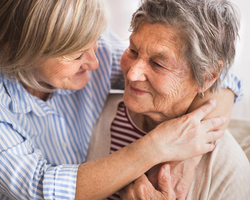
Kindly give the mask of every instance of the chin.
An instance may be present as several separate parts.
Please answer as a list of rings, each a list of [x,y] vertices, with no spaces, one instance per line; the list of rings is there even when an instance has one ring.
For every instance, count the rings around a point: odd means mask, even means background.
[[[79,82],[63,87],[63,89],[68,90],[75,90],[73,91],[79,90],[85,87],[88,82],[84,81],[86,82],[79,83]]]
[[[133,98],[124,96],[124,100],[123,98],[124,103],[129,110],[134,112],[137,113],[143,113],[142,109],[143,111],[144,109],[142,105],[143,105],[143,104],[139,102],[138,102],[135,100]]]

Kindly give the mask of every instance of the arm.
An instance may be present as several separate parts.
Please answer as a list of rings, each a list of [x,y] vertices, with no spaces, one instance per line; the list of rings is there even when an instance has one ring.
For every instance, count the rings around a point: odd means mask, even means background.
[[[229,119],[231,118],[231,114],[233,106],[233,102],[234,103],[240,100],[243,95],[243,93],[242,80],[231,72],[230,70],[227,75],[224,78],[224,75],[221,75],[221,79],[223,80],[222,85],[221,91],[212,93],[209,90],[205,92],[205,95],[203,99],[202,99],[197,95],[190,107],[188,111],[189,112],[190,112],[201,105],[205,102],[210,99],[216,99],[217,101],[217,105],[215,109],[207,116],[206,115],[206,119],[208,119],[212,117],[221,116],[221,115],[227,117],[228,120],[226,124],[221,127],[224,131],[227,127],[229,123]]]
[[[41,151],[35,148],[31,140],[23,129],[13,122],[10,116],[8,123],[2,119],[0,125],[0,198],[8,197],[12,199],[62,199],[61,197],[69,199],[103,199],[126,185],[140,176],[154,165],[164,161],[175,160],[180,160],[204,153],[213,149],[214,145],[206,143],[213,141],[222,136],[222,132],[214,132],[214,134],[206,134],[207,131],[224,123],[224,120],[220,118],[214,119],[213,124],[209,120],[200,124],[200,120],[213,109],[214,105],[208,103],[205,110],[200,109],[189,115],[164,123],[151,132],[145,137],[128,146],[120,151],[104,158],[91,162],[79,165],[61,165],[53,166],[48,164]],[[173,131],[175,133],[173,138],[165,137],[168,133],[172,135]],[[194,149],[188,148],[194,145]],[[169,152],[175,153],[175,155],[170,154]],[[180,153],[179,149],[183,149]]]
[[[13,127],[6,123],[2,122],[0,124],[0,195],[0,199],[6,199],[7,196],[11,199],[56,199],[62,196],[68,199],[74,199],[76,178],[78,165],[63,165],[53,166],[49,165],[39,149],[34,148],[31,140],[23,137],[24,133],[20,134],[20,130],[14,130]],[[61,188],[56,191],[53,188]]]
[[[196,96],[193,102],[189,108],[188,112],[191,112],[202,105],[203,104],[210,99],[215,99],[217,100],[217,104],[215,108],[210,114],[205,117],[205,119],[214,118],[212,117],[222,116],[220,115],[227,117],[228,120],[226,124],[225,124],[221,127],[220,128],[225,130],[227,127],[229,123],[234,102],[235,96],[235,95],[232,90],[224,88],[222,88],[220,92],[216,92],[212,93],[210,91],[206,91],[204,94],[204,98],[203,99],[199,97],[199,95]]]
[[[204,112],[207,113],[211,111],[212,106],[211,103],[206,104],[201,108],[190,114],[182,117],[165,122],[158,126],[156,128],[140,139],[118,151],[110,155],[100,159],[82,164],[79,167],[77,176],[76,199],[102,199],[112,194],[139,177],[149,169],[156,164],[172,160],[180,160],[192,157],[192,155],[200,155],[201,151],[211,151],[215,146],[206,142],[208,141],[203,141],[203,145],[200,144],[203,137],[213,137],[218,138],[222,136],[223,132],[217,131],[209,134],[201,126],[208,126],[213,130],[214,125],[217,127],[225,123],[224,118],[218,118],[212,121],[208,120],[201,123],[199,122],[204,116]],[[201,133],[196,136],[195,137],[196,133]]]

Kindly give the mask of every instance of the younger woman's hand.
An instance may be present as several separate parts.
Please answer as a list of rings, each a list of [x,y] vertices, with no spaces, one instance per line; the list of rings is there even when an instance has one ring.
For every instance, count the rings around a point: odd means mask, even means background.
[[[227,122],[226,117],[220,117],[204,120],[203,119],[207,115],[215,108],[216,104],[216,100],[210,100],[203,105],[199,108],[192,112],[181,117],[177,118],[164,122],[159,125],[153,130],[147,134],[151,138],[154,151],[155,155],[155,158],[159,158],[158,163],[161,163],[169,161],[179,161],[201,155],[213,150],[215,146],[213,142],[223,136],[224,130],[215,130]]]

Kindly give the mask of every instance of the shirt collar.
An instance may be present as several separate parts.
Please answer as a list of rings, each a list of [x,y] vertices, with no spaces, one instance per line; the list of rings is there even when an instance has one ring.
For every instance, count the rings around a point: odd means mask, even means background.
[[[68,90],[64,90],[60,89],[53,93],[52,98],[45,102],[44,101],[30,94],[22,85],[19,81],[15,79],[11,80],[7,79],[2,73],[2,80],[5,87],[6,92],[7,92],[11,99],[11,106],[12,112],[17,113],[28,113],[32,111],[33,112],[37,115],[40,116],[44,116],[48,114],[57,113],[58,113],[55,109],[54,107],[50,106],[50,102],[59,95],[68,95],[74,93],[75,91]]]

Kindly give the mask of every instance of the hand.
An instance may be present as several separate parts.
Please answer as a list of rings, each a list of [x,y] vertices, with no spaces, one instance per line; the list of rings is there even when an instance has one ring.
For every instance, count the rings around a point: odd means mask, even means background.
[[[147,134],[152,142],[153,147],[154,151],[154,157],[161,160],[157,160],[157,163],[163,163],[169,161],[178,161],[183,160],[197,156],[211,151],[215,148],[214,141],[222,136],[224,132],[223,130],[217,130],[217,128],[226,123],[226,117],[219,117],[205,120],[201,120],[207,115],[215,108],[216,102],[211,100],[196,110],[188,114],[181,117],[164,122],[159,125],[153,130]]]
[[[170,168],[171,178],[172,184],[176,197],[177,200],[185,200],[188,194],[190,186],[191,186],[196,167],[199,163],[201,159],[202,156],[198,156],[190,159],[179,162],[169,162]],[[148,173],[148,178],[149,180],[156,189],[158,189],[158,177],[159,171],[164,164],[160,164],[150,169]]]
[[[170,172],[170,167],[167,163],[160,168],[158,176],[158,186],[159,190],[156,190],[152,184],[151,184],[146,175],[143,175],[132,183],[127,186],[121,190],[119,191],[121,199],[124,200],[159,200],[157,199],[166,200],[175,200],[176,198],[175,193],[172,186]]]

